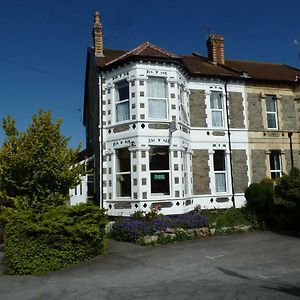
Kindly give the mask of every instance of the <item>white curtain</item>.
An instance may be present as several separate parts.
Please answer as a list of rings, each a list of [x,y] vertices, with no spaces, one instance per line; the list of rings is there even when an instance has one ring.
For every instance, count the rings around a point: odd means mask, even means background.
[[[148,93],[148,97],[153,98],[166,98],[167,96],[166,85],[166,81],[162,78],[158,78],[152,77],[154,78],[149,78],[147,82]]]
[[[223,126],[223,122],[222,111],[212,111],[212,126],[221,127]]]
[[[117,121],[121,121],[128,120],[129,118],[129,101],[125,101],[125,102],[117,104],[116,108],[117,112]]]
[[[217,173],[216,175],[215,173],[215,178],[216,192],[226,192],[226,178],[225,173]]]
[[[149,111],[149,117],[152,118],[159,119],[163,119],[167,118],[166,100],[162,99],[149,99],[148,103]]]

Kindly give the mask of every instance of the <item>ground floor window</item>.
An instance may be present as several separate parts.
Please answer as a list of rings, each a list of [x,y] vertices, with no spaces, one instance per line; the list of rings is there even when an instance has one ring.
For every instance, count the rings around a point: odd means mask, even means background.
[[[227,191],[226,172],[226,154],[224,150],[215,150],[213,157],[214,170],[215,184],[215,191],[218,192],[225,192]]]
[[[95,193],[95,184],[94,167],[94,159],[89,159],[91,160],[88,160],[85,166],[86,171],[87,175],[86,190],[87,188],[87,197],[89,198],[93,198]],[[82,184],[80,187],[81,193],[82,191]]]
[[[131,197],[131,170],[130,151],[126,148],[123,148],[116,150],[116,196],[119,197]]]
[[[169,146],[150,146],[149,164],[151,183],[151,194],[156,195],[170,195],[170,178],[169,155]]]
[[[95,193],[95,183],[94,174],[87,174],[87,197],[89,198],[93,198]],[[81,193],[82,195],[82,191],[81,189]],[[80,186],[81,188],[83,187],[81,186]]]
[[[271,178],[274,179],[281,176],[281,155],[280,151],[275,150],[271,150],[270,153],[269,160],[270,158],[270,166]]]
[[[189,187],[188,174],[188,155],[187,151],[184,151],[182,152],[183,156],[183,172],[184,188],[184,194],[185,196],[188,195],[189,191]]]

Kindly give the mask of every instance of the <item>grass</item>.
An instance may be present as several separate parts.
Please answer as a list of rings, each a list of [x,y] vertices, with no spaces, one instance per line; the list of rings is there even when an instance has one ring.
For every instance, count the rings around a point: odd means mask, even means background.
[[[216,210],[212,210],[202,211],[203,215],[207,216],[209,225],[216,228],[228,227],[232,227],[234,226],[243,224],[244,225],[250,225],[254,227],[258,225],[254,218],[248,213],[243,209],[230,208],[225,210],[221,209]]]

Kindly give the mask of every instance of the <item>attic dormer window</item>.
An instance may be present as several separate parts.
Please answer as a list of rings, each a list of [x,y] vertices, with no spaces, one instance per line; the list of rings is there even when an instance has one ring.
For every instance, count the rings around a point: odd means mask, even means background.
[[[156,77],[149,77],[147,83],[148,105],[148,115],[150,119],[166,119],[167,117],[167,84],[165,79],[164,78]]]
[[[116,121],[119,122],[125,121],[130,119],[129,102],[129,84],[127,80],[123,80],[125,81],[121,81],[116,84]]]

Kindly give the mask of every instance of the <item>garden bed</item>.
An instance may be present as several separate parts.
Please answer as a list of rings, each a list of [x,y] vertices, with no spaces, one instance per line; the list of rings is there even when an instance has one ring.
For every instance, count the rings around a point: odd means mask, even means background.
[[[113,223],[110,229],[110,237],[120,241],[133,242],[143,245],[148,245],[163,244],[178,241],[205,237],[218,234],[226,234],[234,232],[243,232],[256,229],[255,222],[251,221],[241,210],[233,209],[228,210],[214,211],[205,211],[201,213],[194,211],[186,214],[174,216],[165,216],[157,214],[139,216],[138,219],[126,217],[120,217]]]

